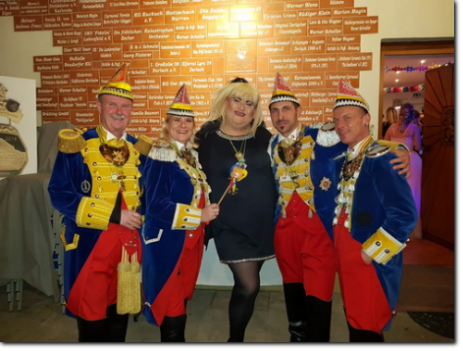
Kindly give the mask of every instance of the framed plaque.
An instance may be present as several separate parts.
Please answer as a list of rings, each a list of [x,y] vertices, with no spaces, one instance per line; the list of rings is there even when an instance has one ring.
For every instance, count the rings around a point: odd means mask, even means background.
[[[37,140],[37,119],[35,109],[36,104],[35,81],[23,79],[0,76],[0,179],[10,176],[26,173],[37,173],[37,167],[36,142]]]

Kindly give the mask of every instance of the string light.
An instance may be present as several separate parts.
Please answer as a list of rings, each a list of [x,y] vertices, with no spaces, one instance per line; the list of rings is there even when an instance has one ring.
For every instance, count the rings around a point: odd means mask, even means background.
[[[394,72],[399,73],[400,71],[404,71],[409,73],[412,72],[417,71],[421,72],[426,71],[432,69],[438,68],[442,66],[444,66],[444,64],[443,65],[433,65],[429,66],[423,65],[414,67],[412,66],[401,67],[399,66],[392,67],[392,68],[387,66],[383,68],[385,73]],[[451,62],[448,63],[449,64],[445,64],[446,65],[450,64]],[[423,59],[422,62],[424,61]]]
[[[395,93],[410,92],[421,91],[425,90],[425,84],[422,84],[413,86],[397,87],[389,87],[383,88],[383,92],[386,93]]]

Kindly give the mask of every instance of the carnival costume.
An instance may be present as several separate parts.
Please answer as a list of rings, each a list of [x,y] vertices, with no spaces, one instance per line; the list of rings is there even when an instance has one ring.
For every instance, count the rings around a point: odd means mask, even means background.
[[[334,205],[330,200],[337,193],[334,184],[334,163],[329,160],[346,149],[340,141],[331,124],[319,124],[309,126],[300,125],[286,138],[278,133],[271,138],[269,150],[272,158],[273,170],[279,196],[277,208],[277,221],[275,233],[275,246],[276,258],[282,275],[291,341],[329,341],[331,313],[331,303],[335,277],[334,249],[331,232],[330,227]],[[300,106],[298,100],[285,83],[281,75],[277,72],[274,91],[270,103],[270,108],[273,103],[288,101]]]
[[[59,149],[48,189],[53,206],[64,215],[61,239],[64,245],[64,297],[67,316],[77,316],[88,321],[98,321],[107,318],[107,307],[118,303],[117,293],[118,287],[117,270],[124,251],[130,256],[138,253],[137,261],[141,260],[138,229],[131,230],[119,224],[121,209],[140,210],[143,179],[142,177],[144,160],[151,146],[151,140],[143,135],[140,138],[127,134],[121,139],[111,138],[109,133],[100,125],[96,129],[84,130],[61,130],[59,134]],[[110,94],[132,99],[130,86],[126,83],[119,81],[118,72],[114,78],[105,86],[100,89],[99,95]]]
[[[204,223],[200,223],[202,208],[210,203],[209,198],[210,188],[206,181],[206,177],[201,168],[196,151],[192,149],[190,143],[184,145],[172,139],[169,144],[163,141],[156,142],[150,153],[145,168],[146,188],[146,216],[142,235],[143,241],[143,285],[145,304],[143,312],[148,322],[160,326],[162,335],[163,328],[168,324],[169,332],[180,334],[169,341],[185,341],[183,334],[186,321],[186,301],[191,300],[200,268],[204,249]],[[186,86],[182,86],[167,113],[176,116],[194,117],[186,90]]]
[[[400,175],[391,167],[390,162],[395,156],[388,152],[390,148],[378,144],[369,136],[355,146],[354,150],[344,153],[336,158],[337,185],[338,193],[333,224],[335,242],[336,262],[344,305],[351,338],[357,341],[382,341],[382,331],[388,329],[397,304],[403,263],[402,250],[416,222],[417,217],[412,195],[405,177]],[[334,109],[343,106],[359,106],[368,112],[368,106],[364,100],[347,81],[340,80],[339,90]],[[373,259],[372,265],[366,265],[361,256],[361,249]]]

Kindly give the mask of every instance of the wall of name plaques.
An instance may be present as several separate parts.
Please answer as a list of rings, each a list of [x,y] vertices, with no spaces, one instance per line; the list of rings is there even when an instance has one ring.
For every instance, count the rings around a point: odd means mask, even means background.
[[[322,122],[331,118],[337,83],[341,78],[349,79],[355,87],[359,86],[360,71],[372,69],[372,52],[361,52],[361,35],[378,32],[378,16],[369,15],[367,7],[354,7],[354,0],[320,0],[298,1],[263,0],[259,1],[227,0],[0,0],[0,16],[14,16],[14,31],[52,31],[54,46],[62,47],[62,55],[34,56],[34,71],[40,73],[40,86],[37,90],[37,109],[41,111],[43,123],[66,120],[78,126],[89,127],[98,125],[98,115],[95,105],[96,95],[100,86],[106,83],[122,63],[127,63],[135,99],[130,131],[155,137],[159,134],[166,111],[181,84],[186,82],[198,125],[207,119],[212,93],[236,76],[245,77],[260,90],[267,125],[271,126],[267,107],[273,88],[275,73],[280,72],[300,100],[303,108],[302,123]]]

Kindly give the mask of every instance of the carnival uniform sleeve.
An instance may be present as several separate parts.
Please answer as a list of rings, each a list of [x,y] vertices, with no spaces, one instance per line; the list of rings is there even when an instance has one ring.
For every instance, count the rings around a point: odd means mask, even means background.
[[[184,230],[195,229],[200,225],[201,210],[187,204],[191,199],[182,199],[182,193],[189,193],[184,189],[185,185],[191,186],[191,181],[185,172],[179,171],[177,162],[168,160],[164,161],[148,158],[145,167],[145,191],[146,211],[145,215],[150,218],[153,224],[159,228]]]
[[[390,259],[396,255],[405,248],[406,244],[399,241],[395,239],[392,235],[387,232],[382,228],[379,228],[377,232],[372,235],[367,241],[362,244],[362,250],[366,253],[374,260],[378,263],[382,264],[386,264]]]
[[[365,241],[362,245],[363,250],[378,263],[385,264],[403,249],[410,233],[413,229],[417,221],[417,216],[416,209],[410,188],[404,176],[396,173],[389,164],[389,161],[396,156],[390,153],[387,153],[381,156],[367,160],[368,174],[373,179],[375,188],[382,206],[381,207],[385,212],[385,219],[378,230]]]
[[[107,228],[109,224],[109,219],[113,210],[113,205],[105,201],[90,197],[82,194],[82,184],[86,182],[91,185],[91,180],[89,176],[86,172],[86,167],[80,152],[70,148],[67,153],[60,151],[57,156],[48,189],[53,206],[65,216],[74,221],[78,226],[82,227],[103,230]]]
[[[172,229],[194,230],[200,225],[201,215],[202,211],[199,209],[192,206],[187,205],[178,203],[175,210],[174,219],[172,223]]]

